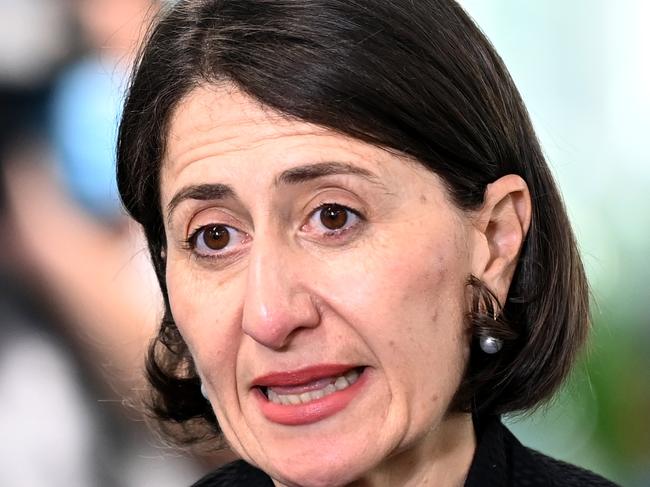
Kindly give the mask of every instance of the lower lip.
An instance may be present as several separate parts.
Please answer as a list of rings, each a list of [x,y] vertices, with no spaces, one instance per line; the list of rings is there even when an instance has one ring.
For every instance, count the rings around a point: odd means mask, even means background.
[[[355,383],[346,388],[305,404],[289,405],[277,404],[269,401],[259,388],[255,389],[257,399],[260,405],[262,413],[269,421],[280,424],[293,426],[310,424],[320,421],[333,415],[344,409],[359,393],[367,381],[367,367]]]

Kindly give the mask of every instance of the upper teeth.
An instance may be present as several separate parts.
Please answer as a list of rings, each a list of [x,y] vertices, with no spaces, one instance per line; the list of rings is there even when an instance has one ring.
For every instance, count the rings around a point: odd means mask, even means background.
[[[307,403],[326,396],[338,391],[345,389],[356,382],[360,376],[358,370],[353,370],[343,375],[339,376],[329,384],[323,388],[299,394],[277,394],[270,386],[267,390],[268,399],[275,404],[294,405]]]

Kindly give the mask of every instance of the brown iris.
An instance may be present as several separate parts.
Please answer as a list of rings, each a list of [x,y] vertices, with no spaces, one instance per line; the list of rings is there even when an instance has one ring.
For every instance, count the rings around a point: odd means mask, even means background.
[[[343,228],[347,222],[348,218],[348,213],[346,209],[338,205],[328,205],[323,207],[320,213],[320,221],[325,227],[331,230],[337,230]]]
[[[221,250],[227,246],[230,240],[230,234],[226,226],[222,225],[211,225],[213,226],[206,227],[201,238],[207,247],[213,250]]]

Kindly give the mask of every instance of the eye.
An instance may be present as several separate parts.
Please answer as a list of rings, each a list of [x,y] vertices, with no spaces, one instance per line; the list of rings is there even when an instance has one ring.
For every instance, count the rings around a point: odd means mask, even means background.
[[[210,224],[198,228],[188,239],[189,248],[201,256],[211,257],[220,256],[235,250],[237,246],[246,242],[249,236],[233,227],[221,224]]]
[[[315,209],[309,218],[308,226],[319,231],[324,234],[330,236],[339,234],[348,230],[360,223],[362,219],[359,213],[352,209],[342,205],[333,203],[327,203]]]

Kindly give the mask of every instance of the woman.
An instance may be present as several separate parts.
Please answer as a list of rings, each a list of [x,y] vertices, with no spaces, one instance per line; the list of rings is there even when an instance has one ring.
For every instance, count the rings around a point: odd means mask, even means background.
[[[184,442],[224,440],[243,460],[222,468],[196,485],[612,485],[607,481],[524,448],[498,421],[499,414],[533,408],[549,397],[565,377],[588,329],[587,285],[567,216],[518,94],[498,55],[460,7],[453,1],[271,0],[179,1],[153,29],[135,73],[121,123],[118,156],[118,185],[127,210],[143,225],[165,301],[165,316],[147,361],[153,410],[171,435]]]

